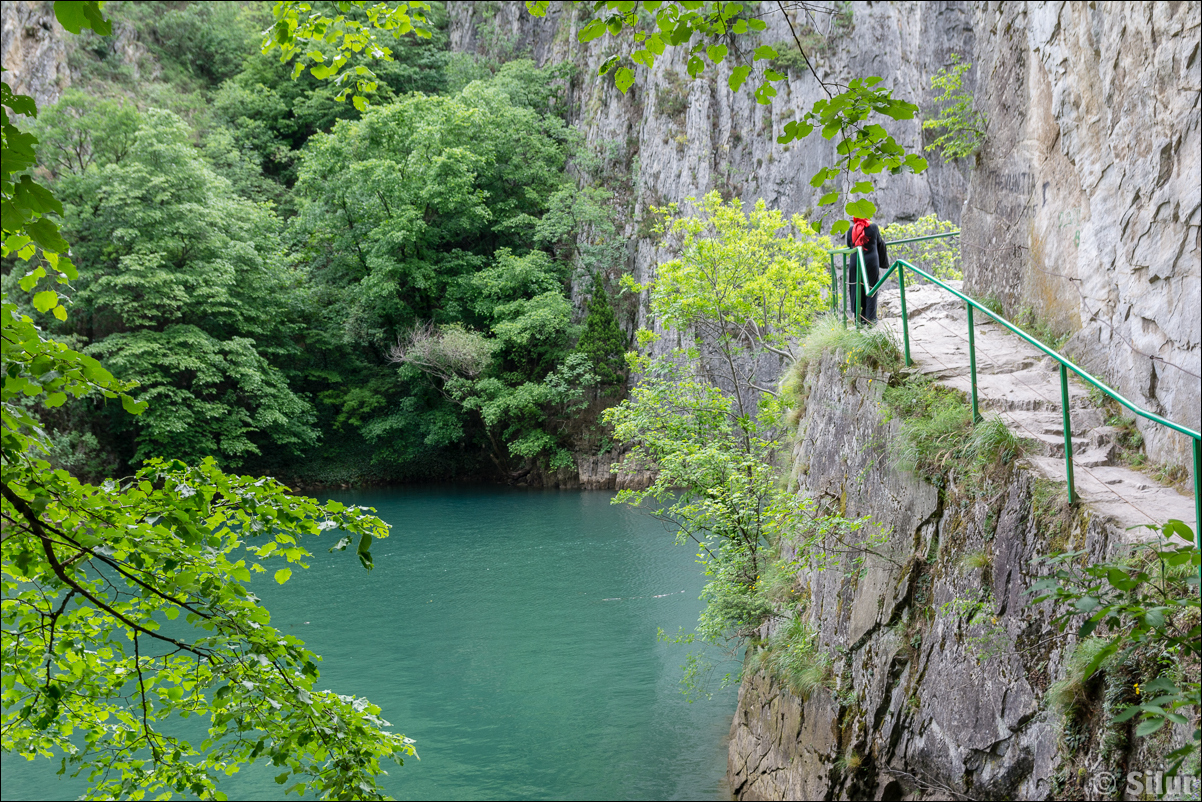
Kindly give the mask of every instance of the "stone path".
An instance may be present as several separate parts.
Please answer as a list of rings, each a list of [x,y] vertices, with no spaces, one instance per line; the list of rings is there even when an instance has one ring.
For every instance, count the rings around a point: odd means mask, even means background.
[[[978,400],[982,415],[997,414],[1019,436],[1035,442],[1035,450],[1023,458],[1037,473],[1054,482],[1066,483],[1059,364],[978,312],[974,315],[978,378]],[[1090,400],[1088,386],[1070,373],[1069,385],[1075,487],[1082,500],[1099,513],[1113,518],[1123,527],[1162,523],[1173,517],[1196,527],[1194,499],[1162,484],[1133,468],[1116,464],[1118,428],[1106,425],[1107,414]],[[912,357],[918,370],[955,389],[970,393],[967,317],[964,303],[936,286],[906,282]],[[897,287],[891,283],[884,289],[880,309],[881,324],[891,326],[901,343],[901,323]],[[1132,539],[1144,540],[1151,534],[1148,530],[1133,530]],[[960,282],[947,282],[958,289]]]

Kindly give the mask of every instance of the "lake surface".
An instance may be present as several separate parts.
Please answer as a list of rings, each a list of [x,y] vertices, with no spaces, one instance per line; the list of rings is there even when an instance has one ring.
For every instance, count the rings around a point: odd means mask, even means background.
[[[391,769],[386,788],[398,799],[725,799],[726,737],[736,702],[736,688],[714,689],[714,697],[690,704],[680,692],[681,667],[689,647],[656,641],[657,627],[671,633],[695,626],[703,578],[690,547],[676,545],[663,526],[645,514],[610,504],[612,493],[522,491],[488,487],[424,487],[332,493],[340,501],[374,507],[393,528],[391,538],[373,544],[375,571],[364,572],[352,553],[328,554],[313,540],[311,569],[296,573],[285,587],[259,580],[255,586],[281,630],[295,632],[323,657],[319,687],[364,695],[381,706],[393,729],[415,739],[420,758]],[[4,757],[3,799],[73,798],[83,783],[53,776],[57,764]],[[221,784],[231,798],[283,799],[268,769],[255,767]]]

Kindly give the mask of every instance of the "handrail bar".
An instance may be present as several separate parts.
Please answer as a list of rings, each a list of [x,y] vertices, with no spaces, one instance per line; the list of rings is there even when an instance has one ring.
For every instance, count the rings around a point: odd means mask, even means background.
[[[906,261],[898,259],[894,265],[902,264],[925,279],[938,285],[974,307],[990,316],[991,318],[1056,360],[1083,379],[1134,413],[1195,439],[1202,439],[1202,433],[1177,424],[1138,406],[1099,381],[1086,371],[1047,346],[1032,337],[1006,319],[926,272]]]
[[[898,258],[871,288],[865,291],[867,295],[875,295],[888,278],[902,265],[925,279],[939,286],[974,307],[1056,360],[1083,379],[1134,413],[1195,439],[1202,439],[1202,433],[1177,424],[1138,406],[1099,381],[1083,369],[1028,334],[1003,317],[906,260]],[[830,256],[855,253],[859,256],[858,262],[863,283],[866,287],[868,283],[861,246],[827,251]],[[957,231],[917,238],[893,241],[888,244],[899,244],[960,235]]]
[[[911,365],[905,286],[905,269],[909,268],[913,273],[942,288],[966,303],[969,345],[971,402],[973,423],[979,420],[973,310],[980,310],[1001,325],[1058,362],[1060,366],[1060,382],[1065,448],[1066,475],[1070,503],[1077,501],[1073,472],[1072,440],[1068,383],[1069,370],[1135,414],[1193,439],[1194,486],[1196,545],[1202,549],[1202,433],[1171,421],[1136,405],[1048,346],[1032,337],[1002,316],[904,259],[897,259],[871,288],[865,290],[865,295],[875,295],[892,273],[897,272],[900,298],[905,364]],[[869,286],[862,246],[828,250],[832,288],[831,308],[833,312],[841,291],[843,299],[842,309],[844,326],[846,322],[849,288],[847,272],[847,257],[855,253],[859,274],[854,301],[855,326],[860,326],[860,288]],[[956,231],[892,241],[894,245],[958,236],[961,232]],[[843,254],[843,268],[840,277],[836,279],[835,258]]]

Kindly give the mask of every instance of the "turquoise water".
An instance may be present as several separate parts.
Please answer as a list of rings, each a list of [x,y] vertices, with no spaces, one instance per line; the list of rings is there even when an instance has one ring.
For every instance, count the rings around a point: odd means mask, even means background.
[[[278,627],[298,634],[324,658],[320,686],[368,696],[397,730],[414,739],[421,759],[389,770],[388,791],[399,799],[724,799],[725,739],[736,702],[733,686],[690,705],[680,692],[679,679],[687,647],[656,642],[657,627],[669,632],[695,625],[703,579],[689,547],[681,546],[651,517],[610,503],[611,494],[599,492],[526,492],[503,489],[434,486],[339,493],[332,496],[343,502],[372,506],[394,527],[392,537],[373,546],[376,570],[366,574],[352,555],[316,551],[310,570],[297,573],[285,587],[256,584]],[[55,777],[51,762],[32,763],[3,759],[3,799],[71,798],[83,788],[79,782]],[[222,785],[231,798],[282,799],[266,768],[254,768]]]

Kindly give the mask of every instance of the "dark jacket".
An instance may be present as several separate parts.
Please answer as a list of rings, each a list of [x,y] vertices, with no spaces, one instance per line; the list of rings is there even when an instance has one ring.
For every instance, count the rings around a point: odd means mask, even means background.
[[[862,247],[868,286],[860,286],[859,281],[858,256],[853,255],[849,262],[849,272],[847,278],[849,294],[847,302],[849,311],[855,311],[855,295],[859,293],[859,305],[862,320],[871,323],[877,319],[877,296],[867,296],[867,291],[879,281],[881,267],[888,268],[889,262],[885,243],[878,226],[873,222],[865,230],[867,241]],[[853,247],[852,238],[853,229],[849,230],[846,237],[847,247]]]
[[[864,231],[869,241],[863,246],[865,261],[865,269],[870,280],[874,282],[879,280],[879,272],[881,268],[888,268],[889,262],[885,242],[877,224],[871,223]],[[852,240],[853,231],[849,229],[846,238],[847,247],[854,247]],[[855,263],[855,256],[851,262]]]

